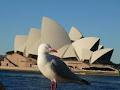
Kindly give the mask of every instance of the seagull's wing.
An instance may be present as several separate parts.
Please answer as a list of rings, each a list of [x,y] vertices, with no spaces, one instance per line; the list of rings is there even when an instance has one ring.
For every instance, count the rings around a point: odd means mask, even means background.
[[[80,83],[81,84],[89,84],[88,81],[87,81],[83,79],[82,79],[72,72],[68,67],[60,58],[53,55],[49,55],[48,59],[49,58],[50,61],[51,59],[51,67],[55,73],[61,77],[71,81]]]

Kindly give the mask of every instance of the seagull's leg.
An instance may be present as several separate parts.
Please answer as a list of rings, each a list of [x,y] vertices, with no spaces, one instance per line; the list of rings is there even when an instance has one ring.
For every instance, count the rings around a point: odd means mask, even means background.
[[[51,90],[53,90],[53,81],[51,81]]]
[[[57,85],[56,81],[51,81],[51,90],[56,90],[57,86]]]

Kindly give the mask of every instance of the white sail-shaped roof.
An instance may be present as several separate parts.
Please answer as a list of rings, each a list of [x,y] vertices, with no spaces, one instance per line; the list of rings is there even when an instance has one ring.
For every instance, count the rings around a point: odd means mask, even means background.
[[[83,36],[77,28],[73,27],[72,27],[69,33],[69,36],[72,41],[78,40],[82,38]]]
[[[56,51],[58,52],[56,53],[52,53],[52,54],[57,56],[61,58],[63,58],[63,56],[69,47],[69,45],[66,45],[64,46]]]
[[[98,48],[98,50],[103,49],[104,49],[104,46],[103,45],[99,45]]]
[[[27,40],[27,36],[23,35],[16,35],[14,42],[14,51],[16,52],[17,51],[24,52],[25,47],[25,43]]]
[[[79,51],[84,48],[87,49],[92,50],[90,51],[94,51],[98,49],[99,41],[100,39],[96,37],[85,37],[87,38],[83,38],[72,43],[72,44],[76,51],[78,51],[79,49]]]
[[[89,60],[91,59],[92,55],[93,52],[88,49],[83,48],[81,49],[79,50],[81,51],[76,51],[80,61]]]
[[[40,40],[40,30],[39,30],[35,28],[31,28],[29,33],[28,36],[26,43],[26,55],[28,55],[31,50],[30,50],[33,45],[39,40]],[[31,51],[31,53],[32,53],[32,52]]]
[[[93,53],[90,63],[98,62],[105,63],[103,62],[108,62],[110,60],[113,50],[113,49],[108,48],[106,49],[101,49],[94,52]]]
[[[70,44],[68,48],[62,57],[63,58],[68,58],[73,57],[77,57],[76,52],[75,54],[75,50],[71,44]]]
[[[38,48],[41,43],[41,40],[39,40],[35,42],[33,46],[32,44],[31,50],[30,48],[28,52],[29,54],[38,55]]]
[[[51,19],[47,17],[43,17],[42,21],[41,32],[41,42],[43,43],[47,43],[51,45],[53,47],[57,49],[59,49],[63,46],[67,44],[70,44],[71,42],[69,37],[67,33],[62,26],[61,27],[58,23]]]

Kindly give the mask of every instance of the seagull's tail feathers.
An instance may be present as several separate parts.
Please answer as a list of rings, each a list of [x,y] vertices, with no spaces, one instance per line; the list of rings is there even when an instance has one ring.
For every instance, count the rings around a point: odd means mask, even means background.
[[[90,85],[90,82],[84,79],[83,79],[78,76],[74,74],[75,75],[73,79],[72,80],[72,81],[81,85]]]
[[[91,85],[89,84],[91,83],[86,80],[79,78],[79,80],[77,80],[77,83],[83,85]]]

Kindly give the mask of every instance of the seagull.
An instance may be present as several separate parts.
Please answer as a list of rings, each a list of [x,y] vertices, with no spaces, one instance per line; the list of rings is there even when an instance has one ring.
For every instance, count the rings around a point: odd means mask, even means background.
[[[82,85],[85,84],[83,85],[88,85],[91,84],[87,81],[81,78],[77,75],[72,72],[69,68],[61,59],[61,58],[58,57],[50,54],[52,52],[56,52],[57,54],[57,50],[53,48],[48,44],[41,44],[38,48],[38,57],[37,62],[38,68],[43,75],[51,81],[51,90],[56,90],[57,86],[57,82],[70,82],[77,83]]]

